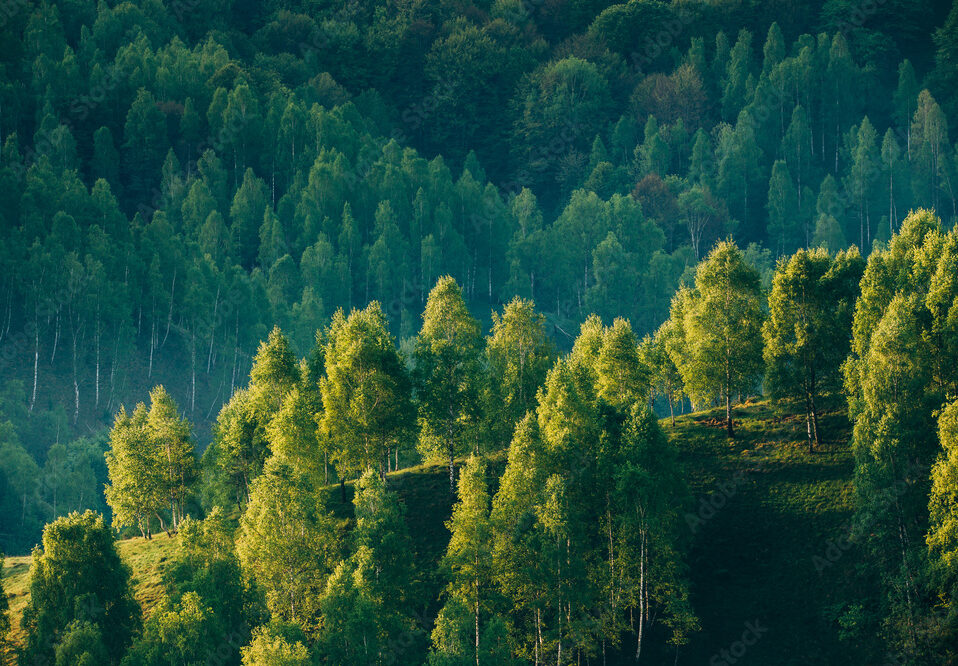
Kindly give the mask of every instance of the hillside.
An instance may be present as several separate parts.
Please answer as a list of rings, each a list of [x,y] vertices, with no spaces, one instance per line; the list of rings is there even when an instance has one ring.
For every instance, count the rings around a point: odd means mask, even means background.
[[[737,411],[738,437],[732,442],[725,437],[719,412],[702,412],[677,417],[674,429],[663,419],[662,426],[679,447],[694,499],[694,512],[701,521],[686,519],[696,534],[690,563],[694,605],[703,629],[679,655],[679,663],[704,663],[725,649],[736,656],[736,643],[749,625],[759,630],[760,636],[737,663],[775,665],[840,662],[852,647],[839,641],[836,613],[851,595],[856,561],[854,547],[819,574],[814,557],[829,557],[829,542],[841,536],[852,512],[852,459],[848,444],[850,428],[842,412],[827,413],[821,421],[827,438],[820,450],[808,455],[804,435],[804,421],[794,416],[779,417],[766,402],[748,404]],[[433,572],[449,538],[444,523],[452,509],[445,467],[421,465],[389,474],[390,487],[398,491],[406,506],[406,518],[425,572]],[[134,571],[137,598],[147,612],[160,596],[160,573],[176,542],[163,534],[146,541],[137,537],[119,542],[120,553]],[[29,556],[8,558],[4,575],[16,627],[27,601]],[[352,505],[341,503],[338,488],[329,494],[333,510],[346,518]],[[431,574],[437,579],[423,581],[430,592],[439,592],[438,572]],[[501,457],[494,456],[493,468],[501,471]],[[711,500],[715,513],[702,508]]]
[[[834,612],[851,596],[856,555],[852,548],[830,566],[823,567],[817,558],[830,556],[829,542],[843,536],[853,511],[852,458],[849,445],[850,429],[844,413],[829,413],[822,421],[826,442],[812,455],[807,452],[804,418],[792,416],[780,417],[764,402],[743,409],[737,437],[732,443],[726,438],[721,420],[724,414],[705,412],[679,418],[673,431],[663,424],[680,447],[695,500],[696,537],[689,564],[693,582],[693,602],[703,627],[688,650],[688,663],[702,663],[739,641],[750,622],[765,630],[740,663],[773,664],[840,663],[851,647],[838,641],[838,624],[825,614]]]

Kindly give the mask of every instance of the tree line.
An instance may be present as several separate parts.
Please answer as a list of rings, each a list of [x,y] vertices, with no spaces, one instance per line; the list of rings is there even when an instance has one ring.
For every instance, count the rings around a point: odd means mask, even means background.
[[[202,9],[149,1],[99,5],[85,1],[12,7],[0,28],[0,214],[5,232],[0,249],[0,373],[5,378],[2,417],[14,425],[3,443],[9,464],[37,469],[26,483],[10,473],[2,495],[5,506],[21,505],[22,521],[3,545],[14,550],[36,540],[40,525],[66,507],[42,481],[53,442],[69,446],[87,427],[105,428],[120,403],[134,404],[159,382],[185,406],[205,442],[215,415],[250,369],[258,341],[279,324],[301,356],[336,312],[379,301],[400,341],[414,338],[429,289],[441,274],[456,277],[473,312],[499,308],[517,296],[538,302],[559,347],[567,350],[588,313],[628,317],[639,334],[651,333],[669,313],[671,296],[715,241],[733,235],[766,277],[777,259],[803,246],[868,249],[897,230],[907,210],[925,205],[954,216],[955,157],[947,126],[955,107],[950,29],[958,18],[936,5],[925,12],[898,0],[877,5],[864,23],[854,21],[855,2],[808,3],[784,17],[763,6],[749,11],[702,2],[560,3],[554,7],[506,1],[460,13],[441,2],[383,8],[305,8],[293,3],[218,3]],[[87,463],[79,442],[70,477],[103,480],[104,470]]]
[[[409,350],[398,349],[378,304],[336,315],[308,356],[298,361],[279,329],[260,345],[249,381],[221,411],[213,445],[195,461],[190,426],[162,387],[152,391],[151,405],[117,413],[108,460],[114,528],[179,530],[179,555],[166,576],[164,605],[142,627],[133,607],[120,648],[103,641],[101,619],[87,617],[81,603],[48,609],[44,599],[87,594],[58,580],[57,564],[41,578],[46,556],[99,529],[107,541],[84,562],[114,557],[110,531],[96,514],[74,514],[50,525],[34,557],[26,655],[55,655],[85,640],[85,651],[130,663],[159,663],[176,648],[187,662],[202,658],[216,631],[242,624],[231,658],[246,664],[308,662],[384,663],[399,654],[436,664],[548,662],[615,655],[659,658],[687,642],[698,626],[688,587],[686,556],[691,537],[681,518],[690,499],[675,440],[670,442],[652,409],[688,399],[695,408],[723,405],[728,436],[735,437],[733,404],[761,390],[784,409],[804,411],[810,455],[827,440],[816,419],[820,409],[837,409],[846,395],[854,428],[856,511],[851,538],[867,547],[864,594],[841,611],[850,638],[876,633],[913,663],[946,663],[951,639],[954,516],[952,380],[955,230],[946,232],[933,212],[918,210],[905,218],[901,231],[865,261],[856,251],[801,250],[779,261],[768,289],[733,241],[719,242],[696,269],[694,282],[673,297],[670,317],[655,334],[640,338],[624,318],[607,325],[594,315],[585,321],[569,354],[557,355],[531,302],[517,299],[495,316],[495,331],[483,341],[455,280],[442,277],[429,294],[419,335]],[[423,570],[391,472],[419,459],[447,465],[454,490],[448,545],[436,571]],[[117,559],[119,582],[112,593],[94,585],[94,608],[112,607],[101,595],[130,593]],[[345,480],[354,486],[349,518],[334,509],[346,501]],[[192,495],[207,518],[186,517],[187,495]],[[229,521],[218,506],[239,508],[239,523]],[[190,641],[170,642],[189,627]],[[490,463],[504,450],[504,468]]]

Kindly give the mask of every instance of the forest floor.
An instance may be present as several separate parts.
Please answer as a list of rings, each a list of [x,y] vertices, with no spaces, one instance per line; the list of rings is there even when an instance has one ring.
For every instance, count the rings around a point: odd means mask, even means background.
[[[685,519],[693,538],[690,565],[693,604],[702,628],[679,653],[678,664],[752,664],[769,666],[855,662],[853,648],[839,639],[839,618],[848,599],[854,599],[855,569],[862,560],[856,546],[842,550],[832,545],[846,535],[853,499],[849,422],[842,412],[827,412],[821,419],[824,442],[809,454],[803,417],[780,415],[764,402],[742,405],[736,411],[737,437],[728,440],[722,424],[722,410],[679,416],[673,429],[668,419],[662,421],[663,428],[680,449],[694,503]],[[406,518],[415,544],[425,599],[436,599],[442,587],[438,564],[450,536],[445,526],[452,504],[446,466],[420,465],[389,474],[389,486],[399,493],[406,507]],[[162,594],[161,572],[177,543],[163,532],[150,540],[135,538],[119,541],[120,554],[133,570],[136,595],[147,614]],[[23,637],[18,625],[29,596],[29,556],[7,558],[3,576],[18,644]],[[338,485],[329,489],[330,508],[342,519],[351,516],[352,486],[347,484],[347,501],[343,503]],[[490,476],[498,476],[505,464],[505,451],[490,457]]]

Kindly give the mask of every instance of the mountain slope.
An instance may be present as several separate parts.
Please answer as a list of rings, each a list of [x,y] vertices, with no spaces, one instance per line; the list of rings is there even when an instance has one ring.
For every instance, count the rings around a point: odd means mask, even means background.
[[[876,649],[875,645],[852,645],[840,640],[838,617],[845,608],[845,600],[854,598],[856,547],[841,548],[852,511],[852,459],[849,445],[850,427],[842,412],[829,412],[822,417],[823,445],[809,455],[801,416],[778,416],[767,403],[754,403],[737,409],[738,435],[734,441],[726,439],[718,411],[679,416],[673,429],[666,418],[661,424],[680,450],[695,503],[686,519],[694,535],[690,564],[694,606],[703,626],[690,645],[679,650],[678,663],[787,665],[813,663],[840,663],[853,649],[856,660]],[[389,474],[389,484],[403,499],[427,599],[435,599],[443,585],[436,566],[449,538],[445,525],[452,503],[444,466],[421,465]],[[137,597],[147,613],[160,597],[162,565],[171,557],[176,541],[161,533],[148,541],[138,538],[119,541],[120,553],[133,570]],[[15,628],[28,599],[29,557],[7,558],[5,581]],[[351,516],[351,487],[347,485],[347,503],[342,502],[338,486],[330,491],[330,507],[339,517]],[[493,455],[493,470],[500,473],[503,456]]]

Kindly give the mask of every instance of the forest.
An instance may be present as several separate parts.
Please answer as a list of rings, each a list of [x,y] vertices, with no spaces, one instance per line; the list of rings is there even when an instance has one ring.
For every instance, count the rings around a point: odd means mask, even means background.
[[[958,664],[958,143],[948,135],[958,124],[958,3],[930,0],[389,0],[351,4],[316,0],[0,0],[0,657],[0,665],[621,664]],[[782,609],[756,574],[793,535],[807,537],[778,579]],[[795,648],[782,634],[811,637]]]

